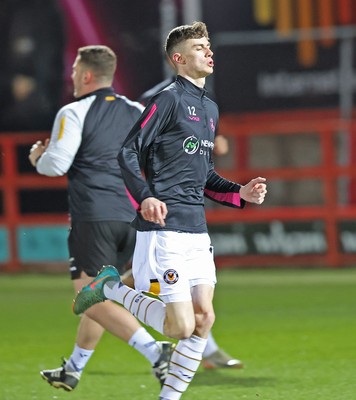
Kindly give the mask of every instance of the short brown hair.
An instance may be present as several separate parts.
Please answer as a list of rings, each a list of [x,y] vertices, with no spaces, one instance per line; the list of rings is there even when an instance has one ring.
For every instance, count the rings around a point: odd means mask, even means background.
[[[78,49],[78,55],[80,58],[80,62],[92,70],[95,76],[99,80],[112,80],[115,72],[117,60],[115,53],[109,47],[102,45],[92,45],[88,46],[82,47]]]
[[[171,30],[168,35],[166,41],[165,46],[165,50],[168,56],[171,57],[174,50],[177,45],[186,40],[191,39],[198,39],[206,36],[209,40],[209,35],[205,23],[201,22],[194,22],[190,25],[185,25],[179,26]]]

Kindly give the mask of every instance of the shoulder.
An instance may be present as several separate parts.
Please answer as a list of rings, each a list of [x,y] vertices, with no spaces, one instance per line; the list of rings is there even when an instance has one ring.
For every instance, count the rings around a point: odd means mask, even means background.
[[[175,79],[175,77],[171,77],[171,78],[166,79],[145,92],[138,98],[139,102],[143,104],[147,104],[152,97],[161,91],[172,83]]]
[[[208,103],[209,104],[210,104],[215,107],[218,108],[218,106],[216,102],[206,95],[204,96],[206,100]]]
[[[208,108],[209,108],[209,110],[216,112],[218,115],[219,113],[219,108],[216,102],[209,98],[210,97],[205,96],[206,103]]]
[[[175,91],[170,87],[160,92],[151,98],[150,102],[147,105],[145,113],[152,113],[153,109],[159,115],[163,116],[167,116],[172,115],[178,107],[179,101],[179,97]]]
[[[144,106],[138,102],[129,99],[125,96],[120,95],[116,94],[116,97],[118,101],[122,103],[128,108],[135,112],[136,111],[140,113],[142,113],[144,109]]]
[[[70,122],[76,126],[82,127],[87,116],[88,112],[96,97],[97,96],[93,95],[82,99],[75,101],[64,106],[58,111],[55,120],[55,126],[59,126],[59,124],[66,123],[66,124]]]
[[[95,95],[92,95],[76,101],[75,101],[64,106],[59,110],[58,114],[62,116],[71,115],[73,115],[82,116],[86,114],[94,101],[95,101],[96,97]]]
[[[177,87],[173,84],[172,84],[161,91],[155,95],[152,99],[153,102],[157,103],[170,103],[168,104],[176,103],[179,99],[179,92]]]

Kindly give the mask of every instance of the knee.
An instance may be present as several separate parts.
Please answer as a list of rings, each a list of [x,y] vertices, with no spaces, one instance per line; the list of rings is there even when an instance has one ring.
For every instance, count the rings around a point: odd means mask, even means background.
[[[204,327],[205,327],[210,330],[212,327],[215,321],[215,315],[214,311],[210,311],[203,314],[203,323]]]
[[[166,319],[164,329],[166,335],[172,338],[180,340],[182,339],[186,339],[192,336],[193,333],[195,329],[195,322],[193,319],[189,320],[183,319],[179,320],[171,321],[168,319]]]
[[[193,332],[194,334],[195,326],[193,325],[191,326],[183,326],[178,329],[177,329],[175,338],[180,340],[182,339],[186,339],[192,336]]]
[[[195,333],[197,333],[200,337],[200,335],[205,336],[211,329],[215,321],[215,314],[213,310],[209,311],[203,312],[196,314],[196,324]]]

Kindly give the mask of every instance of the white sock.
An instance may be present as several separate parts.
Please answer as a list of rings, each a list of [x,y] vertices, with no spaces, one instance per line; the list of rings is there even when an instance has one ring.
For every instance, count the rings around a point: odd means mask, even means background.
[[[205,349],[203,353],[203,358],[209,357],[211,355],[219,349],[219,348],[214,338],[211,333],[210,331],[207,340],[207,344]]]
[[[94,350],[89,350],[81,348],[76,344],[75,345],[73,351],[67,363],[66,364],[65,368],[67,372],[75,371],[81,373],[84,368],[92,355],[94,352]]]
[[[122,304],[126,309],[143,323],[153,328],[159,333],[163,334],[165,315],[166,317],[165,305],[162,301],[145,295],[119,282],[108,281],[104,286],[104,294],[107,298]]]
[[[152,366],[153,366],[160,356],[160,348],[153,337],[147,332],[145,328],[141,327],[133,334],[128,343],[131,346],[137,350],[145,357],[149,360]]]
[[[168,375],[165,381],[160,394],[160,399],[179,400],[188,387],[194,376],[199,366],[202,359],[202,354],[206,346],[207,340],[194,335],[193,334],[190,338],[179,341],[172,354],[169,367]]]

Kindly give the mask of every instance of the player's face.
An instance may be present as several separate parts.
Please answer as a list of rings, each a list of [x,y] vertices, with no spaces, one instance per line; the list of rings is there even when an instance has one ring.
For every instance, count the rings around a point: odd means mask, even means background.
[[[213,72],[214,64],[212,56],[213,56],[208,38],[204,37],[199,39],[189,39],[184,43],[182,51],[182,55],[184,56],[186,69],[190,74],[194,78],[204,78],[209,75]]]
[[[82,66],[80,63],[80,57],[78,56],[75,60],[72,68],[72,72],[71,76],[73,84],[73,94],[75,98],[81,97],[83,95],[84,87],[83,81],[84,73]]]

